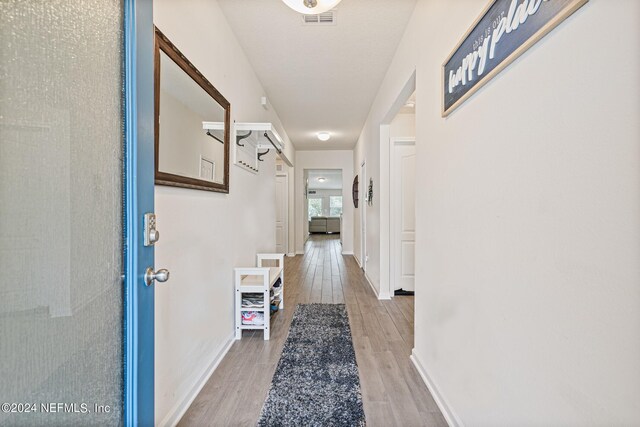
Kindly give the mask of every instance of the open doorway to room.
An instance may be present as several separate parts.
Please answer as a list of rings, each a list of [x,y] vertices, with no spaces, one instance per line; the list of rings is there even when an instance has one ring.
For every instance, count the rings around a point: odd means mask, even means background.
[[[415,110],[416,98],[414,92],[400,109],[389,126],[390,175],[390,258],[389,262],[391,295],[413,295],[415,291],[415,226],[416,222],[415,205],[416,182],[415,177],[415,159],[416,155],[415,138]]]
[[[380,275],[379,299],[389,299],[395,295],[396,289],[410,286],[407,282],[397,286],[401,274],[403,279],[411,278],[414,282],[415,228],[415,165],[409,167],[411,159],[415,158],[415,154],[411,154],[399,164],[393,164],[399,162],[396,158],[400,155],[399,151],[410,150],[415,147],[416,131],[415,109],[417,104],[416,77],[415,71],[406,82],[380,122],[380,151],[379,204],[388,208],[379,210],[380,226],[380,251],[379,255]],[[409,242],[401,234],[412,234]],[[410,183],[414,185],[413,189],[409,187]],[[403,153],[401,157],[408,154]]]
[[[305,211],[307,222],[307,232],[309,235],[318,234],[341,234],[342,228],[343,196],[342,169],[310,169],[305,171],[306,195]]]

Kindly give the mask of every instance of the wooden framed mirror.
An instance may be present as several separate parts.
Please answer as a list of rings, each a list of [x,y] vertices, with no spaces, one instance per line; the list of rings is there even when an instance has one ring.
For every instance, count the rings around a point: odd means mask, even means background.
[[[159,29],[155,29],[155,184],[226,193],[229,191],[230,103],[177,48]]]

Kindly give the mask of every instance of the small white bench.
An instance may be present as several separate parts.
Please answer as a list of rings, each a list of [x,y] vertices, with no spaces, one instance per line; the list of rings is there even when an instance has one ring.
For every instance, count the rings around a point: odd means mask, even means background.
[[[242,330],[264,330],[264,339],[269,341],[270,335],[270,311],[271,301],[275,299],[279,299],[279,309],[284,309],[284,254],[257,254],[257,267],[243,267],[234,269],[235,275],[235,325],[236,329],[235,336],[236,339],[242,339]],[[242,322],[243,312],[251,312],[251,311],[264,313],[264,324],[260,325],[244,325]],[[262,307],[250,307],[242,305],[243,295],[248,293],[256,294],[259,293],[263,294]],[[269,295],[279,277],[280,285],[274,292],[273,296]],[[277,264],[274,266],[265,266],[269,263]]]

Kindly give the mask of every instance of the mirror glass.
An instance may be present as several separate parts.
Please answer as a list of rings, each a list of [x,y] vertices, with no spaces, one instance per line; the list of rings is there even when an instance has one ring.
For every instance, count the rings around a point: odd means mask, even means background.
[[[156,183],[211,191],[228,192],[229,114],[229,104],[204,77],[157,29],[156,31],[156,73],[156,103]]]

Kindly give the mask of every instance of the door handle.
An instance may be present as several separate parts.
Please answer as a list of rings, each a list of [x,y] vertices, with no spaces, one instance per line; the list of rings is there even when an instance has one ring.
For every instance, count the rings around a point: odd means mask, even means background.
[[[155,272],[152,267],[148,267],[146,271],[144,276],[144,280],[147,286],[152,285],[154,281],[162,282],[166,282],[170,276],[170,272],[166,269],[161,269]]]

